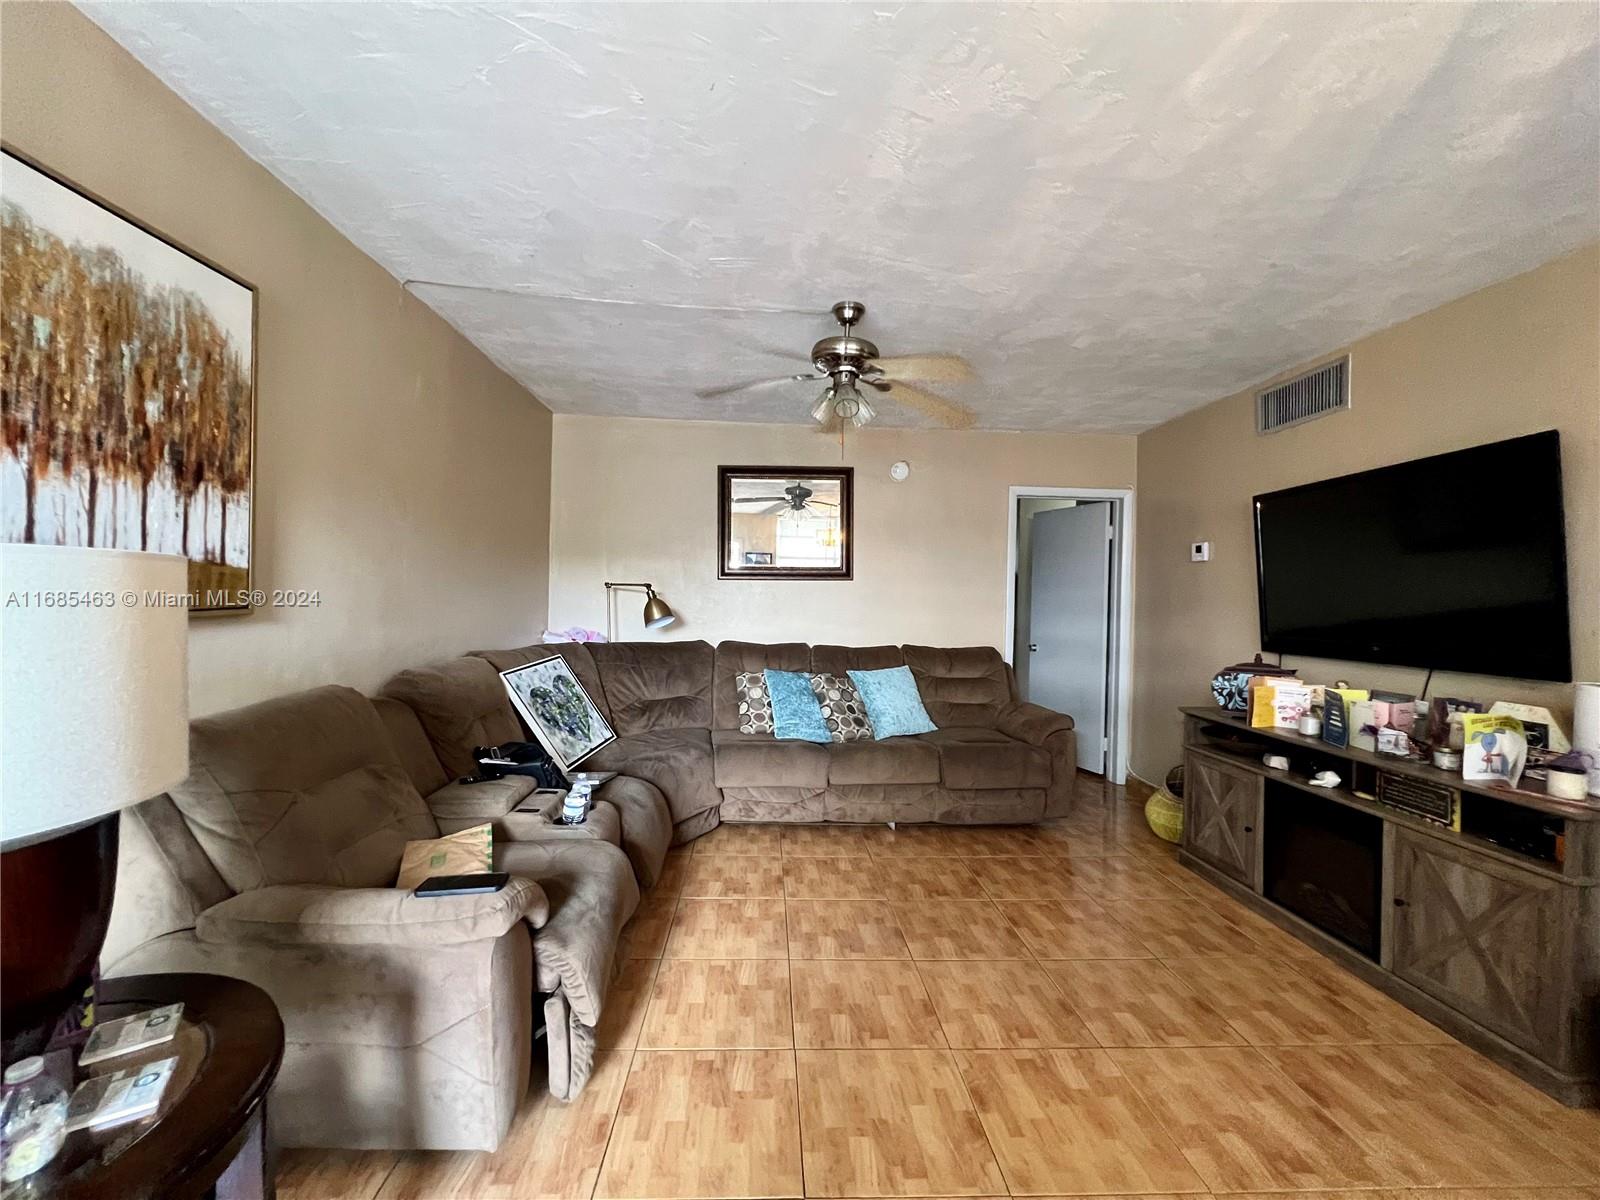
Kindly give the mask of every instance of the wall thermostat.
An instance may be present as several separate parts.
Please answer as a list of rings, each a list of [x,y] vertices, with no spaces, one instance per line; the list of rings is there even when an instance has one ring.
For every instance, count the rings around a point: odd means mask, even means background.
[[[907,461],[901,460],[892,464],[889,470],[889,474],[891,479],[896,482],[902,482],[907,479],[910,473],[910,466]]]
[[[1191,562],[1205,562],[1210,560],[1211,554],[1211,547],[1208,541],[1191,542]]]

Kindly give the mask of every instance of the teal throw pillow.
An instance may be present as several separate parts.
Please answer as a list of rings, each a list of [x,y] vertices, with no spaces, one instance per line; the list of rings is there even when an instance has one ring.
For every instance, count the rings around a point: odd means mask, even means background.
[[[817,743],[827,743],[831,739],[818,701],[811,688],[809,674],[767,669],[764,673],[771,702],[773,718],[773,736],[778,739],[802,740]]]
[[[876,739],[932,732],[937,728],[930,718],[923,704],[915,680],[908,666],[866,671],[850,670],[848,674],[866,708]]]

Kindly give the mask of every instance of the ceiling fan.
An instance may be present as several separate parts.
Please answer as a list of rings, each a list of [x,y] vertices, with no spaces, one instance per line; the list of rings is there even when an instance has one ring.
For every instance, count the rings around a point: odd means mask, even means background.
[[[767,516],[787,512],[803,512],[812,507],[821,508],[838,508],[838,502],[814,499],[815,491],[797,480],[777,496],[738,496],[733,499],[734,505],[756,503],[771,505],[754,515]]]
[[[810,412],[824,432],[842,431],[846,425],[862,427],[875,418],[876,410],[861,389],[862,384],[913,410],[952,428],[969,428],[975,421],[975,413],[961,404],[918,386],[918,382],[961,383],[975,378],[971,366],[958,355],[929,354],[882,358],[875,343],[854,335],[853,328],[866,315],[866,306],[859,301],[843,301],[832,306],[832,314],[844,332],[818,341],[811,349],[812,372],[744,382],[698,391],[695,395],[706,400],[743,391],[760,390],[803,382],[826,384]]]

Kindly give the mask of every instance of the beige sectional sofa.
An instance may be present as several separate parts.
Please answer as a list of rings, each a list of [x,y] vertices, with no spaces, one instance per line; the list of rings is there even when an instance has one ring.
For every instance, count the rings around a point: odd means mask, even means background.
[[[639,878],[657,878],[671,837],[664,801],[649,786],[626,780],[619,813],[603,788],[592,829],[611,828],[628,847],[535,823],[496,830],[494,866],[515,876],[510,886],[496,894],[421,900],[393,887],[405,840],[435,837],[465,805],[508,808],[533,788],[530,780],[505,780],[464,795],[421,733],[421,722],[347,688],[327,686],[191,722],[191,773],[182,785],[124,814],[116,898],[101,967],[109,976],[155,972],[210,972],[249,980],[270,993],[284,1018],[287,1046],[273,1101],[275,1136],[289,1146],[491,1149],[499,1144],[530,1082],[536,996],[543,1009],[549,1089],[565,1099],[586,1082],[621,930],[639,903]]]
[[[689,840],[726,821],[1016,823],[1063,815],[1071,808],[1076,757],[1072,719],[1018,700],[1012,672],[992,649],[681,643],[543,646],[483,652],[399,672],[371,699],[345,687],[322,687],[191,722],[191,774],[181,786],[124,814],[116,900],[101,967],[108,976],[147,972],[206,971],[251,980],[272,995],[284,1018],[288,1046],[274,1094],[274,1133],[285,1146],[492,1149],[499,1144],[528,1085],[537,1043],[542,1045],[549,1091],[567,1100],[587,1081],[624,926],[661,872],[669,843]],[[619,735],[584,767],[616,771],[581,829],[513,810],[534,786],[522,778],[467,784],[475,747],[525,738],[496,671],[557,652],[569,662]],[[768,668],[835,672],[909,666],[937,731],[881,741],[817,744],[739,733],[736,674]],[[497,894],[424,900],[393,888],[404,842],[489,822],[494,828],[494,867],[515,877]]]
[[[1076,767],[1076,736],[1071,717],[1020,700],[1011,668],[993,648],[859,647],[726,641],[715,647],[699,642],[540,645],[477,654],[499,670],[560,652],[600,705],[620,737],[584,765],[621,772],[653,782],[668,800],[678,841],[686,841],[722,821],[1018,823],[1065,815],[1071,808]],[[737,674],[770,669],[835,673],[908,665],[937,732],[878,741],[812,744],[738,732]]]

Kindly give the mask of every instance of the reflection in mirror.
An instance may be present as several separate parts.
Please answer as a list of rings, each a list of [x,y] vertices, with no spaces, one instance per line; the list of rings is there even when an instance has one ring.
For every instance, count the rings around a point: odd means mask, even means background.
[[[847,468],[834,470],[769,468],[721,468],[721,541],[719,573],[722,577],[797,578],[849,578],[851,569],[850,540],[851,473]]]

